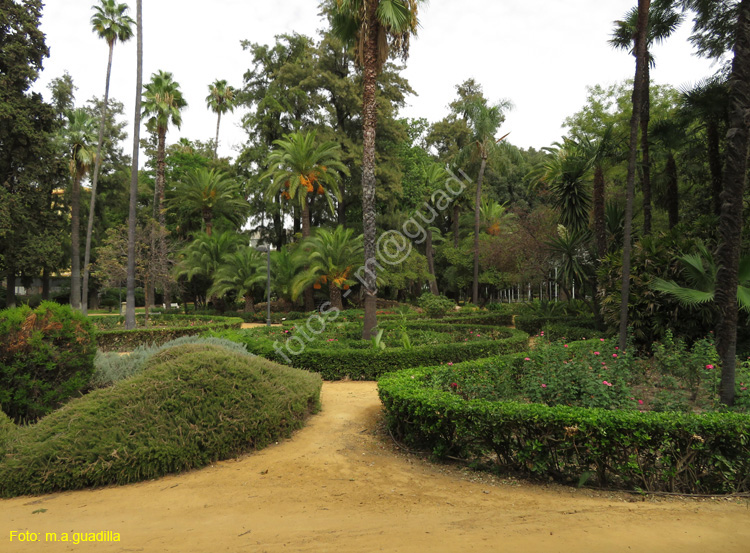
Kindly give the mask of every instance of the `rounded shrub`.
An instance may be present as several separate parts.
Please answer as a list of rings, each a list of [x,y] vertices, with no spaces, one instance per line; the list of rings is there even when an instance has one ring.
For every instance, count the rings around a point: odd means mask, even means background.
[[[281,366],[267,360],[208,344],[188,344],[167,349],[153,356],[144,371],[107,389],[97,390],[71,402],[33,425],[21,428],[6,446],[5,455],[0,461],[0,496],[6,497],[139,481],[200,467],[254,449],[259,449],[301,427],[309,414],[319,409],[320,377],[311,373]]]
[[[4,412],[17,422],[35,420],[50,412],[85,389],[93,372],[96,343],[93,329],[86,317],[67,306],[62,306],[52,302],[43,302],[37,309],[24,306],[0,312],[0,375],[3,385],[0,389],[0,406]]]
[[[422,294],[418,300],[419,307],[423,309],[429,317],[436,318],[442,317],[449,311],[455,307],[455,302],[449,298],[442,295],[437,295],[427,292]]]

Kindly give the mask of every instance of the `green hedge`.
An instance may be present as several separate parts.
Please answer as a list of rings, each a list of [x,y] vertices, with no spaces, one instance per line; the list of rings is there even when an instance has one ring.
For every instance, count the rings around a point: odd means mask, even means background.
[[[589,327],[578,326],[567,323],[551,323],[543,325],[542,329],[549,340],[560,340],[575,341],[584,340],[604,336],[604,334]]]
[[[356,380],[374,380],[386,372],[412,367],[470,360],[506,353],[525,351],[528,346],[528,334],[511,329],[492,329],[503,331],[508,337],[492,340],[476,340],[465,343],[454,343],[420,346],[409,348],[398,347],[376,350],[370,345],[366,348],[327,349],[315,348],[310,344],[300,347],[305,341],[289,341],[290,349],[285,349],[284,344],[250,332],[214,332],[206,334],[244,343],[248,351],[275,361],[298,368],[318,372],[325,380],[337,380],[345,378]],[[296,355],[291,351],[300,351]]]
[[[149,328],[139,328],[131,330],[103,330],[98,332],[96,337],[99,349],[103,351],[131,351],[141,345],[161,345],[178,337],[194,335],[209,331],[218,331],[228,329],[239,329],[242,323],[242,319],[222,317],[205,317],[214,322],[203,324],[198,324],[191,326],[161,327]],[[179,321],[179,317],[174,320]]]
[[[144,371],[109,388],[95,391],[71,402],[33,425],[19,428],[6,442],[0,458],[0,496],[5,497],[140,481],[199,467],[262,447],[302,426],[308,414],[319,409],[320,376],[279,365],[257,357],[230,351],[217,346],[192,344],[171,348],[153,356]]]
[[[683,414],[576,408],[561,406],[553,407],[509,401],[465,400],[456,393],[431,388],[427,383],[434,368],[423,367],[384,375],[378,382],[379,394],[385,407],[387,423],[393,435],[410,445],[430,449],[437,456],[450,454],[472,460],[493,458],[498,469],[579,484],[589,482],[602,486],[637,490],[716,494],[750,492],[750,415],[731,413]],[[518,366],[509,360],[508,367]]]
[[[560,324],[582,328],[595,329],[594,321],[592,317],[560,316],[517,315],[515,318],[515,327],[519,330],[526,332],[532,336],[539,333],[544,326],[552,324]]]

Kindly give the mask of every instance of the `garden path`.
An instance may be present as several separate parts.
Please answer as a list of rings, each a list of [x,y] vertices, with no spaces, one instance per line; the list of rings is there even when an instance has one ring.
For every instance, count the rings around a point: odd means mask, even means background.
[[[454,552],[477,551],[570,552],[747,553],[750,542],[750,505],[747,500],[646,499],[626,494],[598,492],[498,478],[450,466],[432,464],[395,446],[383,430],[381,407],[374,382],[336,382],[323,384],[322,410],[289,440],[234,460],[220,462],[204,469],[132,485],[0,501],[0,552],[115,552],[128,551],[196,553],[251,552]],[[108,530],[119,533],[121,542],[68,544],[45,542],[45,532],[96,532]],[[40,543],[9,542],[10,530],[40,532]]]

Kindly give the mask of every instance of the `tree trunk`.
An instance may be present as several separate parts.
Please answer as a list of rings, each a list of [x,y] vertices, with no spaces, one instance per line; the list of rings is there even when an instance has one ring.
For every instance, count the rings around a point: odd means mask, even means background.
[[[5,297],[6,304],[6,308],[12,308],[16,307],[15,296],[15,283],[16,279],[15,268],[16,267],[12,266],[7,268],[6,275],[6,299]]]
[[[77,310],[81,310],[81,284],[80,261],[80,184],[81,178],[78,174],[77,168],[76,173],[73,178],[71,200],[71,284],[70,305]]]
[[[310,208],[307,196],[305,196],[301,217],[302,221],[302,233],[303,239],[310,237],[311,233],[310,214]],[[303,294],[304,300],[304,308],[307,312],[315,310],[314,295],[314,290],[311,285],[305,289]]]
[[[87,315],[88,307],[88,295],[89,267],[95,210],[96,191],[101,164],[101,155],[103,144],[108,101],[111,71],[113,55],[114,41],[109,43],[109,52],[107,70],[105,82],[105,92],[100,123],[97,147],[94,170],[92,180],[89,216],[87,227],[86,241],[84,257],[84,263],[82,293],[82,312]]]
[[[217,154],[219,139],[219,133],[221,117],[221,111],[217,111],[217,119],[216,134],[214,152],[214,159],[217,159]]]
[[[650,235],[652,224],[652,198],[650,172],[649,126],[650,116],[650,76],[648,62],[644,70],[643,94],[642,100],[640,126],[641,128],[641,145],[642,157],[641,170],[642,182],[644,224],[643,229],[644,235]],[[646,55],[648,58],[648,51]]]
[[[674,228],[679,222],[679,193],[677,167],[674,155],[671,151],[667,158],[666,168],[667,184],[667,206],[670,229]]]
[[[439,295],[434,265],[434,260],[432,238],[432,232],[428,227],[426,230],[426,241],[425,245],[428,270],[429,274],[433,277],[429,282],[430,290],[432,294]]]
[[[596,164],[594,173],[593,192],[594,225],[596,238],[598,258],[603,258],[607,251],[606,228],[605,197],[605,185],[603,168],[600,164]]]
[[[277,250],[281,249],[283,246],[285,241],[284,238],[284,232],[281,213],[281,192],[277,192],[275,199],[276,203],[279,207],[279,210],[274,212],[272,217],[273,221],[273,227],[276,234],[275,246]]]
[[[142,0],[136,0],[137,12],[137,71],[134,116],[133,147],[129,201],[128,236],[128,255],[126,287],[127,285],[126,302],[125,329],[135,329],[135,255],[138,175],[138,167],[140,132],[142,87],[143,57]]]
[[[638,0],[638,16],[635,53],[636,53],[636,69],[632,99],[633,107],[630,128],[629,154],[623,248],[622,267],[622,279],[619,333],[619,346],[621,351],[625,351],[627,340],[630,271],[631,243],[635,177],[637,152],[638,133],[644,89],[645,67],[648,62],[646,52],[646,34],[650,4],[650,0]]]
[[[707,134],[707,148],[708,160],[711,177],[711,188],[713,211],[716,216],[719,216],[721,212],[721,201],[720,197],[722,190],[723,183],[722,168],[722,161],[720,151],[720,138],[718,124],[716,120],[708,119],[706,128]]]
[[[738,312],[737,297],[739,262],[741,249],[743,197],[747,170],[748,142],[748,119],[747,114],[750,109],[750,0],[741,0],[740,5],[731,76],[729,81],[730,101],[729,129],[727,135],[725,165],[719,224],[718,268],[715,297],[719,313],[719,319],[716,329],[717,349],[722,361],[720,396],[722,403],[729,405],[734,404]]]
[[[329,293],[330,301],[332,308],[337,309],[340,311],[343,310],[343,306],[342,295],[341,291],[333,282],[329,282]]]
[[[255,311],[253,299],[251,294],[246,294],[244,297],[245,302],[244,311],[246,313],[255,313]]]
[[[481,196],[481,188],[487,160],[487,154],[483,152],[477,182],[477,186],[475,199],[474,230],[473,257],[473,274],[472,303],[478,306],[479,274],[479,240],[480,218]]]
[[[455,201],[453,207],[452,223],[453,231],[453,242],[454,248],[457,248],[459,243],[459,225],[460,207],[457,201]]]
[[[42,274],[42,295],[41,293],[42,300],[46,301],[50,300],[50,281],[51,281],[49,268],[45,267],[44,266]]]
[[[166,127],[159,127],[157,133],[158,137],[157,150],[157,164],[154,201],[154,220],[158,222],[155,258],[157,263],[167,263],[166,220],[164,205],[165,201],[166,131]],[[167,282],[162,282],[165,306],[171,304],[171,299]],[[152,284],[154,291],[159,282],[157,279],[153,277]],[[155,290],[152,296],[152,301],[155,301]]]
[[[362,339],[369,340],[374,336],[377,323],[376,253],[375,158],[375,144],[377,117],[376,104],[376,82],[378,70],[378,36],[380,32],[380,26],[376,12],[379,2],[369,1],[365,5],[366,14],[362,29],[365,33],[363,57],[363,152],[362,175],[362,194],[364,249],[365,268],[364,275],[365,312],[364,317]]]
[[[212,236],[212,229],[213,225],[212,218],[212,213],[210,209],[206,207],[202,207],[202,216],[204,224],[205,231],[208,236]]]

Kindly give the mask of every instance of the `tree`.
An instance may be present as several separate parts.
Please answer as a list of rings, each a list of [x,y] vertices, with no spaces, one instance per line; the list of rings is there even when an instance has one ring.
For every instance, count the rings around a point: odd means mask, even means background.
[[[253,292],[267,280],[265,259],[260,252],[251,247],[243,246],[234,252],[224,255],[218,268],[213,276],[213,283],[207,295],[219,297],[232,292],[245,300],[244,312],[254,312]]]
[[[649,9],[648,20],[648,28],[646,32],[646,54],[648,62],[644,70],[641,112],[640,117],[642,161],[641,165],[644,220],[644,234],[648,235],[651,231],[651,192],[649,143],[648,134],[650,115],[650,73],[649,68],[654,65],[654,59],[649,50],[652,44],[662,42],[674,32],[682,21],[682,14],[673,9],[674,0],[655,0],[653,4]],[[637,7],[630,10],[626,15],[625,20],[615,21],[615,30],[609,44],[618,49],[628,50],[635,56],[635,41],[639,11]]]
[[[315,233],[301,244],[298,253],[307,259],[308,267],[296,277],[293,286],[293,297],[296,298],[303,289],[307,289],[311,284],[316,290],[327,284],[329,291],[329,296],[332,307],[341,310],[343,309],[342,294],[341,290],[348,290],[350,285],[357,283],[352,277],[354,272],[362,262],[363,244],[363,235],[354,236],[354,230],[345,228],[339,224],[333,231],[323,228],[317,229]]]
[[[659,144],[666,157],[665,169],[666,177],[666,198],[669,226],[670,230],[679,223],[679,186],[676,154],[685,141],[685,128],[680,122],[672,119],[658,121],[653,125],[651,136],[656,144]]]
[[[128,253],[127,264],[125,329],[135,329],[135,287],[136,265],[136,242],[138,179],[138,166],[140,135],[142,88],[143,60],[142,13],[142,0],[136,0],[137,10],[137,59],[133,143],[133,153],[132,157],[129,202],[128,231]]]
[[[376,278],[375,140],[377,123],[376,98],[377,75],[382,69],[390,52],[398,54],[405,60],[408,54],[410,36],[416,33],[418,25],[418,10],[421,0],[337,0],[338,11],[333,18],[334,33],[348,43],[356,46],[357,60],[363,71],[363,98],[362,121],[363,144],[362,180],[365,275],[364,281],[365,295],[365,312],[362,337],[367,340],[371,339],[377,326],[376,313],[376,301],[377,295]]]
[[[68,120],[64,132],[64,138],[68,152],[70,174],[72,179],[71,194],[71,291],[70,304],[75,309],[81,310],[80,238],[80,207],[81,181],[94,165],[96,157],[96,151],[94,147],[96,132],[96,122],[84,109],[78,108],[68,112],[67,116]]]
[[[105,85],[105,92],[98,137],[96,155],[93,175],[91,181],[91,195],[85,247],[82,295],[82,310],[85,315],[88,308],[88,294],[89,266],[95,209],[96,194],[100,169],[105,127],[114,46],[117,40],[124,42],[133,37],[132,26],[134,22],[126,13],[129,9],[126,4],[119,4],[112,0],[100,0],[100,5],[94,7],[95,13],[90,20],[95,32],[108,43],[109,51]]]
[[[211,169],[200,168],[191,171],[186,175],[185,179],[178,182],[173,192],[167,200],[168,208],[178,213],[183,219],[190,219],[197,216],[201,218],[204,231],[208,236],[212,235],[214,220],[219,217],[225,217],[239,228],[244,222],[249,206],[242,196],[239,185],[222,172]]]
[[[629,287],[630,281],[630,267],[632,226],[638,131],[645,88],[646,68],[648,64],[647,45],[647,35],[650,0],[638,0],[638,14],[636,28],[634,53],[636,58],[636,66],[632,99],[632,112],[630,130],[628,168],[626,187],[626,202],[623,249],[621,301],[620,312],[619,339],[619,347],[621,351],[625,351],[627,343]]]
[[[222,114],[234,110],[235,104],[235,92],[233,88],[227,84],[227,80],[220,80],[218,79],[208,86],[209,94],[206,98],[207,105],[217,116],[216,136],[214,146],[214,157],[216,159],[219,140],[219,135],[220,123]]]
[[[175,266],[173,272],[175,277],[185,277],[190,281],[200,276],[208,284],[207,289],[215,282],[218,271],[226,257],[237,250],[239,237],[235,232],[228,232],[216,233],[210,236],[205,233],[201,233],[179,253],[180,260]]]

